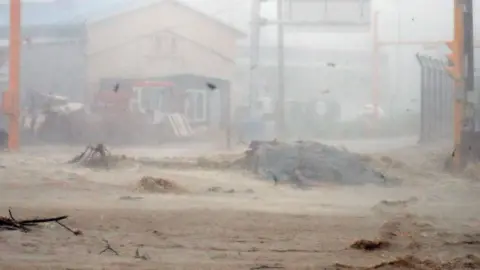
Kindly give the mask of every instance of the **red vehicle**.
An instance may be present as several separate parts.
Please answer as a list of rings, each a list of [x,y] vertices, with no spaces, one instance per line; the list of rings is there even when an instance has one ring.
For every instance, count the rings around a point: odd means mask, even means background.
[[[162,81],[139,81],[127,85],[123,87],[120,85],[111,89],[104,89],[98,92],[92,105],[92,111],[100,120],[99,122],[107,140],[116,139],[119,141],[137,141],[145,142],[146,140],[158,142],[162,138],[167,137],[163,119],[165,114],[176,113],[183,113],[185,104],[186,90],[176,88],[174,83]]]
[[[94,109],[101,109],[110,108],[114,111],[121,111],[140,112],[144,113],[148,111],[160,111],[165,113],[170,112],[183,112],[186,95],[185,89],[180,89],[176,87],[174,83],[162,81],[140,81],[128,85],[125,87],[120,86],[116,89],[112,87],[112,89],[104,89],[98,92],[94,100]]]

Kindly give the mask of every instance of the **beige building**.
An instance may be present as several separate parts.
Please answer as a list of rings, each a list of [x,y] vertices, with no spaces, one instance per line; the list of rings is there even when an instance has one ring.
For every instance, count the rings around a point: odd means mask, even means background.
[[[232,80],[235,70],[236,41],[245,34],[183,4],[173,0],[164,0],[146,6],[119,13],[89,22],[88,27],[88,80],[91,92],[98,90],[98,83],[103,78],[140,78],[157,77],[178,74],[192,74]]]

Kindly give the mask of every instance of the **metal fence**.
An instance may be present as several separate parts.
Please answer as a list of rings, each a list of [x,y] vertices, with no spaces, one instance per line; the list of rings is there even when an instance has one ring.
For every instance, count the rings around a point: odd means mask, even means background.
[[[420,143],[425,143],[443,140],[453,140],[453,119],[454,83],[445,69],[447,63],[441,60],[435,59],[429,56],[424,56],[417,54],[416,56],[421,68],[421,113],[420,136]]]

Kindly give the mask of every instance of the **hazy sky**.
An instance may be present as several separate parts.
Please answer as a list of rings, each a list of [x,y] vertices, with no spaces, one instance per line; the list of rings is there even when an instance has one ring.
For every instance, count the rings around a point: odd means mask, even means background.
[[[379,11],[379,23],[380,39],[386,41],[398,40],[435,41],[451,39],[453,31],[453,0],[373,0],[373,10]],[[251,0],[178,0],[236,27],[244,31],[249,32],[250,8]],[[301,33],[301,29],[287,28],[286,43],[328,47],[336,47],[340,44],[357,48],[366,48],[371,45],[371,41],[365,38],[365,34],[312,33]],[[134,6],[142,3],[163,0],[83,0],[85,6],[93,6],[90,12],[102,11],[117,6]],[[262,32],[263,44],[274,44],[276,37],[276,31],[274,27],[264,27]],[[274,19],[276,12],[276,5],[274,0],[263,4],[263,17]],[[480,11],[480,1],[474,1],[476,8]],[[47,2],[52,0],[29,0]],[[80,13],[85,12],[78,8]],[[0,3],[6,1],[0,0]]]

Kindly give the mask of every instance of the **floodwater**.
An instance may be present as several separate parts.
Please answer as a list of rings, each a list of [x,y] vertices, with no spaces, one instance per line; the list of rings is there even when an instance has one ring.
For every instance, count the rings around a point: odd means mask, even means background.
[[[440,171],[441,155],[448,153],[448,148],[437,146],[427,148],[415,146],[415,138],[401,138],[395,140],[347,141],[325,142],[366,154],[372,166],[388,175],[402,180],[401,186],[389,187],[367,185],[358,187],[323,185],[311,190],[301,190],[288,185],[275,185],[245,172],[226,169],[162,167],[160,161],[167,157],[181,157],[190,160],[200,156],[225,155],[241,151],[242,146],[226,151],[222,146],[202,145],[191,145],[150,148],[111,148],[113,154],[159,161],[158,165],[133,161],[108,169],[92,169],[66,163],[75,155],[84,150],[80,147],[26,147],[19,153],[0,153],[0,212],[7,217],[9,207],[17,220],[33,217],[70,216],[62,223],[83,233],[77,236],[55,223],[40,226],[27,233],[16,231],[0,231],[0,269],[279,269],[363,269],[411,255],[416,257],[406,259],[410,264],[393,263],[380,269],[468,269],[461,263],[473,258],[480,250],[480,232],[479,185],[469,180],[455,178]],[[145,176],[161,178],[181,188],[182,192],[165,191],[153,193],[138,190],[139,180]],[[373,240],[386,237],[392,244],[387,248],[374,251],[355,250],[349,246],[358,239]],[[414,268],[425,259],[433,260],[421,268]],[[104,251],[107,243],[116,252]]]

